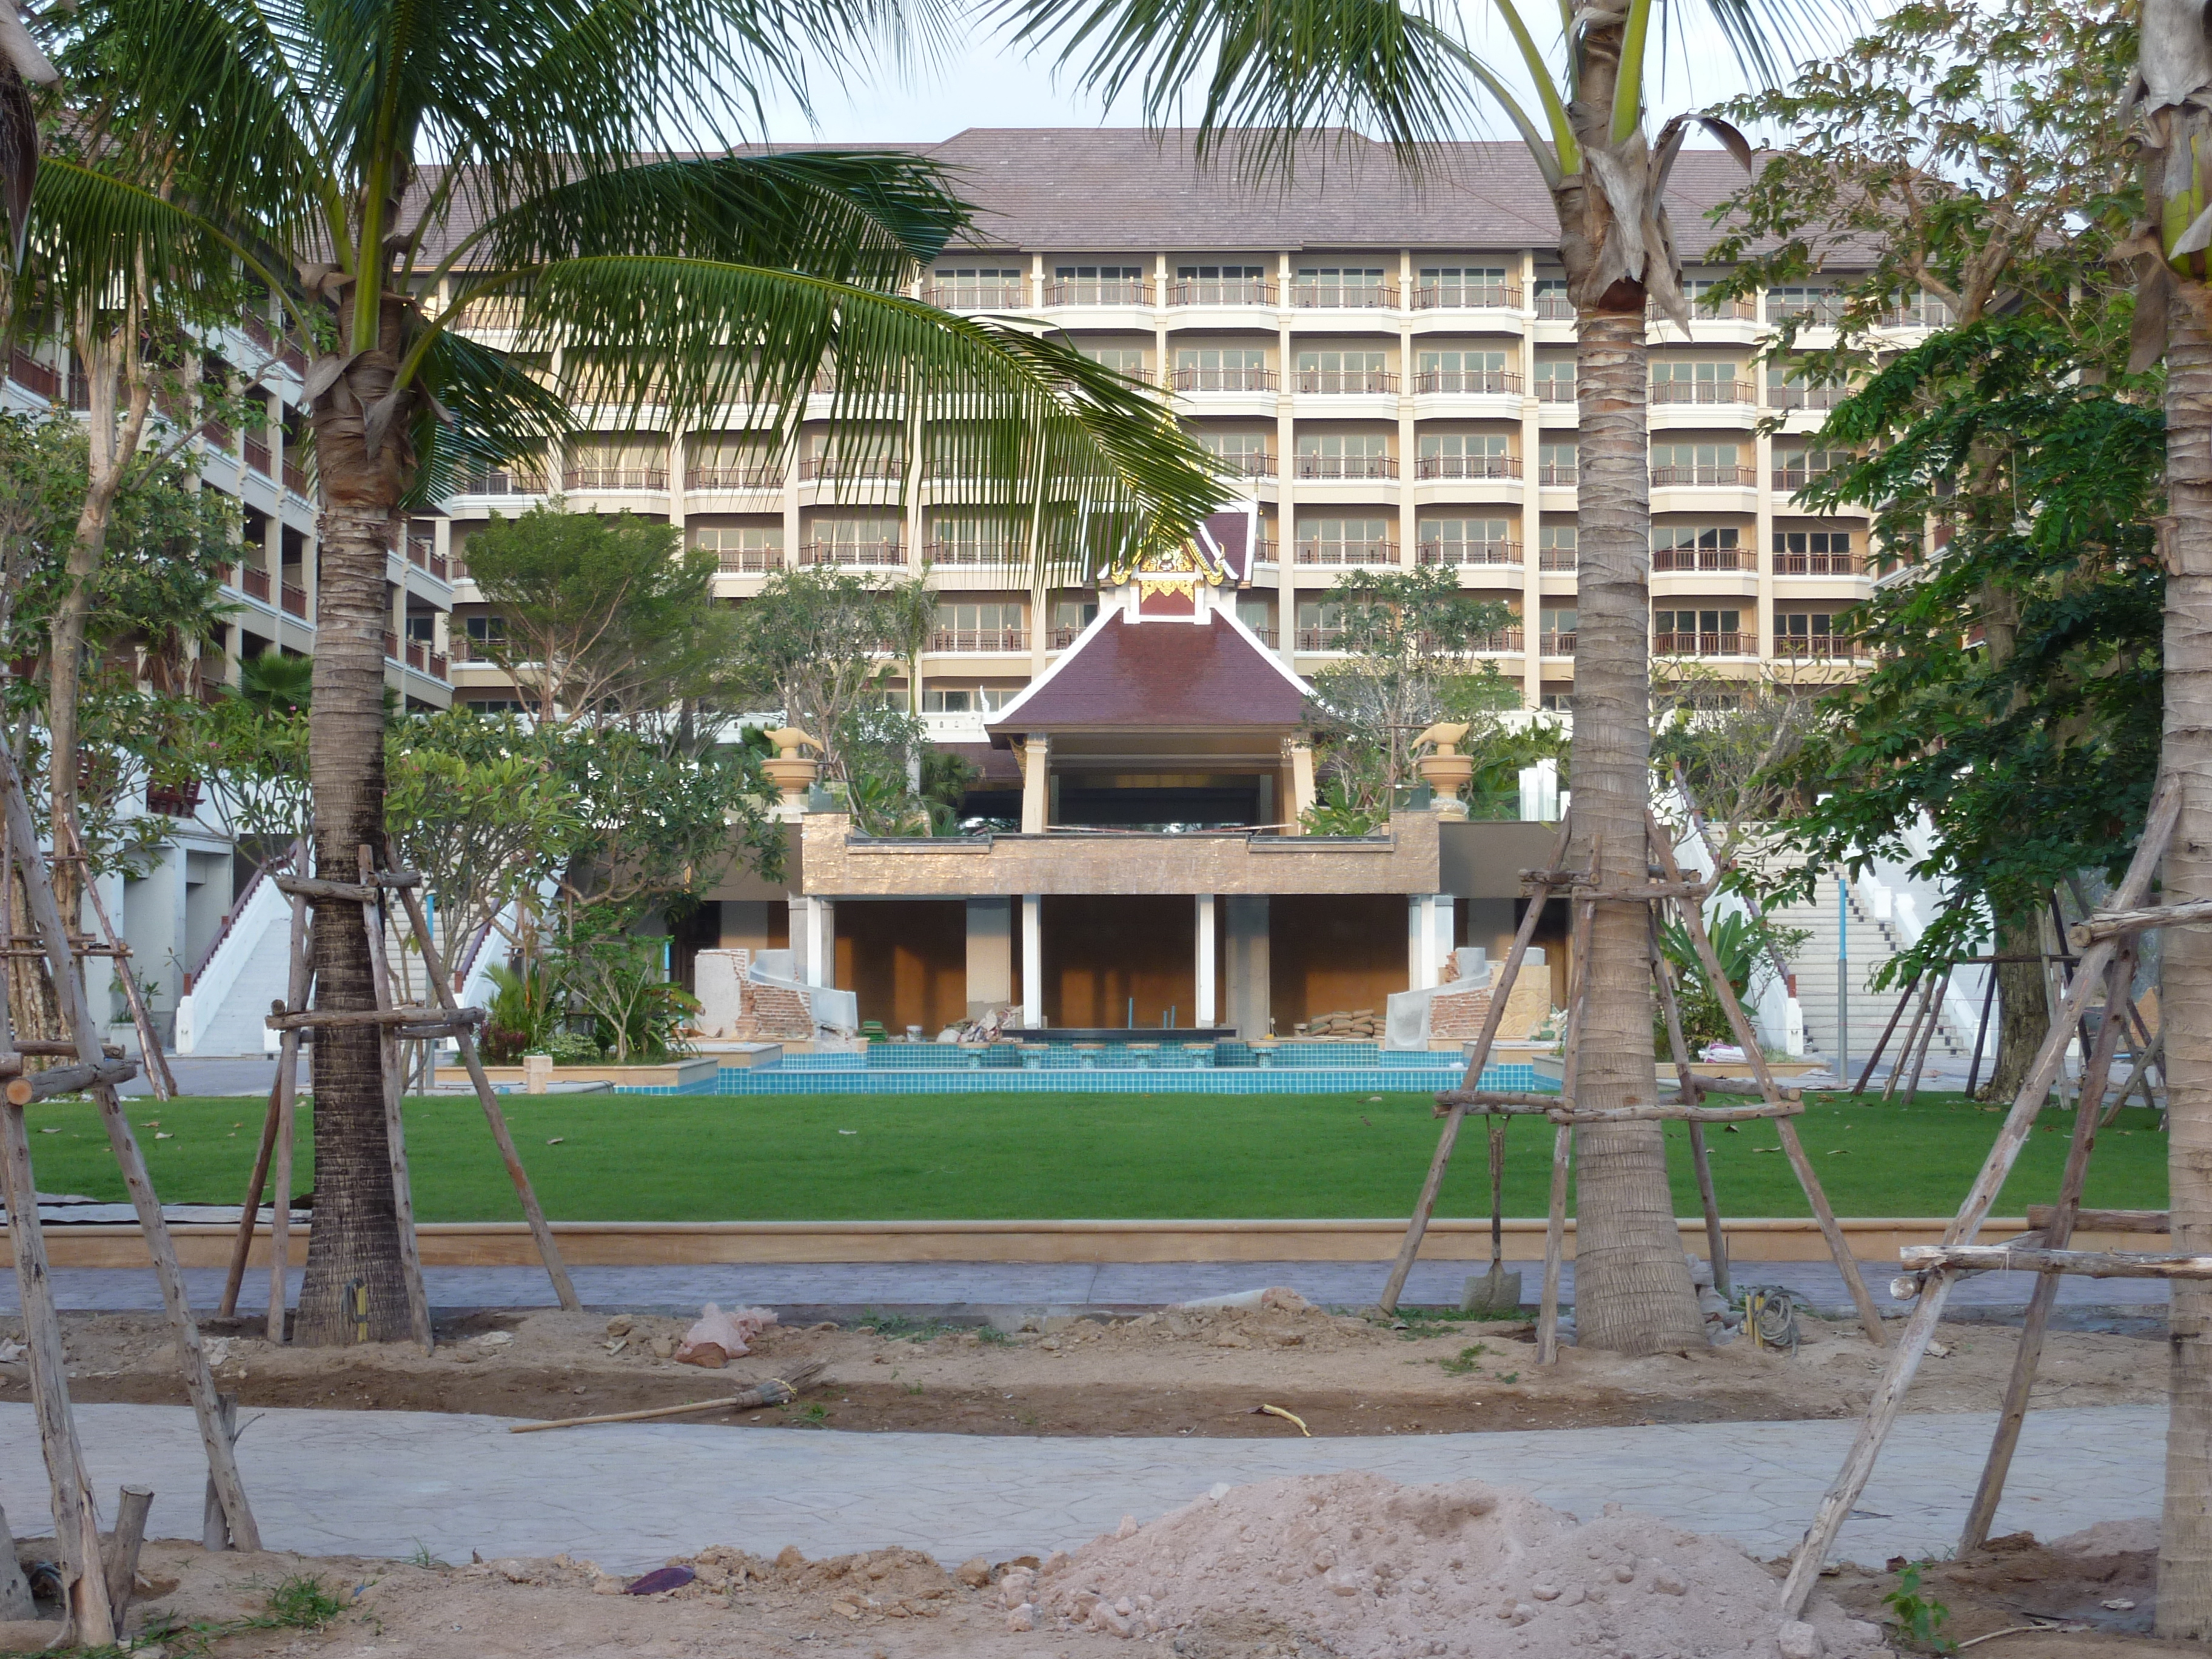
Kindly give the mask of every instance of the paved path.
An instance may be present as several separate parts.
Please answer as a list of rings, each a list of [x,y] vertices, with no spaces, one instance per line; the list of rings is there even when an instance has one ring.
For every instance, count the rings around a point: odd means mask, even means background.
[[[790,1264],[574,1268],[573,1276],[586,1305],[629,1310],[695,1308],[704,1301],[789,1307],[1069,1307],[1157,1304],[1283,1284],[1325,1305],[1360,1306],[1380,1296],[1387,1263],[1306,1262]],[[549,1281],[536,1267],[427,1268],[429,1299],[439,1308],[550,1306]],[[86,1310],[156,1309],[161,1305],[152,1270],[61,1268],[52,1275],[62,1306]],[[1735,1284],[1785,1284],[1821,1311],[1849,1316],[1850,1304],[1838,1272],[1826,1262],[1740,1263],[1734,1267]],[[2162,1280],[2067,1279],[2060,1284],[2061,1310],[2118,1308],[2162,1316],[2167,1290]],[[2016,1310],[2025,1305],[2033,1279],[2026,1273],[1992,1273],[1969,1278],[1952,1291],[1953,1309]],[[1413,1304],[1457,1305],[1464,1280],[1483,1263],[1421,1261],[1409,1280],[1406,1300]],[[218,1269],[191,1269],[186,1273],[195,1306],[211,1308],[219,1298],[223,1275]],[[1887,1293],[1895,1263],[1862,1263],[1868,1286],[1886,1312],[1904,1311]],[[1521,1263],[1524,1298],[1533,1306],[1540,1289],[1540,1263]],[[0,1312],[17,1311],[13,1274],[0,1273]],[[265,1301],[266,1272],[252,1275],[246,1299]],[[1563,1273],[1564,1297],[1571,1304],[1574,1270],[1569,1262]]]
[[[278,1549],[404,1558],[422,1547],[445,1559],[569,1553],[632,1571],[715,1542],[769,1554],[792,1543],[811,1556],[903,1543],[952,1561],[1076,1547],[1131,1514],[1149,1520],[1221,1483],[1358,1468],[1413,1481],[1475,1477],[1531,1490],[1545,1502],[1592,1517],[1609,1501],[1776,1556],[1794,1547],[1856,1429],[1837,1420],[1312,1440],[1022,1438],[636,1424],[513,1437],[501,1419],[422,1413],[273,1410],[248,1414],[240,1445],[240,1465],[266,1542]],[[1997,1528],[2057,1536],[2100,1521],[2155,1515],[2160,1503],[2163,1407],[2113,1407],[2032,1413]],[[1994,1413],[1905,1416],[1842,1540],[1840,1554],[1864,1562],[1942,1549],[1954,1541],[1987,1445]],[[80,1435],[103,1503],[125,1481],[154,1486],[153,1536],[198,1535],[204,1468],[189,1411],[181,1407],[98,1404],[77,1408]],[[52,1526],[30,1407],[0,1405],[0,1497],[21,1535]]]

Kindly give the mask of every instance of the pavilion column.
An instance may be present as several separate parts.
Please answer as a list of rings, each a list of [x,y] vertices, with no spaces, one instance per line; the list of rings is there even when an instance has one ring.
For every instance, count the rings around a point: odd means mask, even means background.
[[[1022,1023],[1025,1029],[1038,1030],[1043,1024],[1043,971],[1041,919],[1042,895],[1024,894],[1020,898],[1022,939]]]
[[[1022,834],[1044,834],[1050,822],[1049,742],[1045,733],[1030,733],[1023,747],[1024,774]]]
[[[1269,899],[1267,894],[1234,894],[1226,896],[1225,909],[1228,1022],[1237,1026],[1239,1036],[1249,1041],[1270,1036],[1271,984],[1269,969]]]
[[[1195,896],[1195,1025],[1202,1029],[1217,1024],[1217,913],[1215,895],[1208,893]]]
[[[1012,901],[1005,897],[982,897],[966,900],[966,1006],[970,1018],[1005,1007],[1013,1001],[1012,963]]]

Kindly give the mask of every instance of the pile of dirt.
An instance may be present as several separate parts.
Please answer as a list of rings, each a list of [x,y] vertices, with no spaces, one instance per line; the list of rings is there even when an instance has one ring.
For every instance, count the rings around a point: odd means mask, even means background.
[[[1073,1555],[1057,1554],[1035,1573],[1008,1571],[1000,1587],[1015,1628],[1035,1623],[1133,1637],[1266,1618],[1346,1659],[1625,1659],[1739,1655],[1772,1659],[1778,1649],[1775,1580],[1733,1546],[1620,1513],[1586,1524],[1516,1492],[1472,1481],[1407,1486],[1372,1474],[1345,1473],[1222,1488],[1145,1527],[1132,1520]],[[1880,1631],[1819,1598],[1808,1613],[1822,1652],[1836,1658],[1885,1653]]]

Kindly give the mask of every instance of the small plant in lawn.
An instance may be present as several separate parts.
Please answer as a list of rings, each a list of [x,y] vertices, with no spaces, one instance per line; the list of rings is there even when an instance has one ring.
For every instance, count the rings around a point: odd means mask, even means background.
[[[424,1543],[418,1539],[414,1551],[407,1559],[409,1564],[422,1569],[439,1569],[446,1567],[448,1564],[433,1555]]]
[[[1510,1372],[1497,1373],[1497,1378],[1500,1382],[1509,1385],[1517,1383],[1519,1374],[1517,1370]]]
[[[1941,1632],[1951,1612],[1945,1604],[1921,1594],[1923,1563],[1908,1564],[1899,1572],[1897,1588],[1883,1596],[1882,1601],[1895,1613],[1894,1626],[1905,1640],[1920,1651],[1935,1654],[1955,1653],[1958,1644]]]
[[[320,1629],[343,1611],[343,1603],[327,1590],[319,1577],[302,1574],[285,1578],[270,1594],[266,1603],[270,1619],[277,1626],[312,1630]]]
[[[1462,1348],[1455,1358],[1440,1358],[1437,1362],[1441,1369],[1448,1375],[1466,1376],[1475,1370],[1475,1360],[1487,1352],[1486,1344],[1478,1343]]]

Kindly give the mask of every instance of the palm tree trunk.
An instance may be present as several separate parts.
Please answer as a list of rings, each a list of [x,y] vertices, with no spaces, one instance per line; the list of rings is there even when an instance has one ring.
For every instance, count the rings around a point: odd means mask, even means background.
[[[2212,289],[2179,279],[2170,310],[2166,374],[2167,472],[2172,531],[2165,608],[2163,766],[2182,786],[2182,808],[2162,867],[2165,903],[2182,903],[2212,896],[2212,655],[2203,643],[2212,630]],[[2203,1640],[2212,1636],[2212,1285],[2178,1279],[2171,1282],[2169,1424],[2156,1615],[2156,1633],[2169,1639]],[[2170,1117],[2169,1178],[2173,1250],[2212,1253],[2212,939],[2203,930],[2181,927],[2162,935],[2162,1015]],[[2201,113],[2185,125],[2175,111],[2176,125],[2185,132],[2202,128]]]
[[[1586,861],[1595,842],[1607,885],[1622,887],[1645,879],[1650,727],[1648,378],[1644,293],[1582,297],[1577,309],[1580,459],[1577,641],[1571,753],[1576,862]],[[1575,1313],[1578,1344],[1632,1354],[1705,1346],[1705,1328],[1675,1223],[1660,1123],[1578,1130]],[[1595,913],[1577,1060],[1577,1103],[1600,1109],[1649,1102],[1654,1096],[1654,1046],[1646,912],[1639,903],[1601,903]]]
[[[365,452],[361,410],[391,386],[392,364],[381,353],[366,354],[315,410],[317,459],[324,500],[309,729],[314,848],[319,875],[350,879],[362,844],[381,848],[384,805],[384,656],[386,561],[400,522],[402,441],[393,438],[375,458]],[[310,1346],[404,1339],[410,1328],[401,1261],[383,1104],[379,1038],[367,1024],[319,1030],[313,1048],[315,1174],[313,1223],[295,1340]],[[317,1009],[367,1011],[377,1004],[368,944],[358,905],[318,902],[313,927]]]

